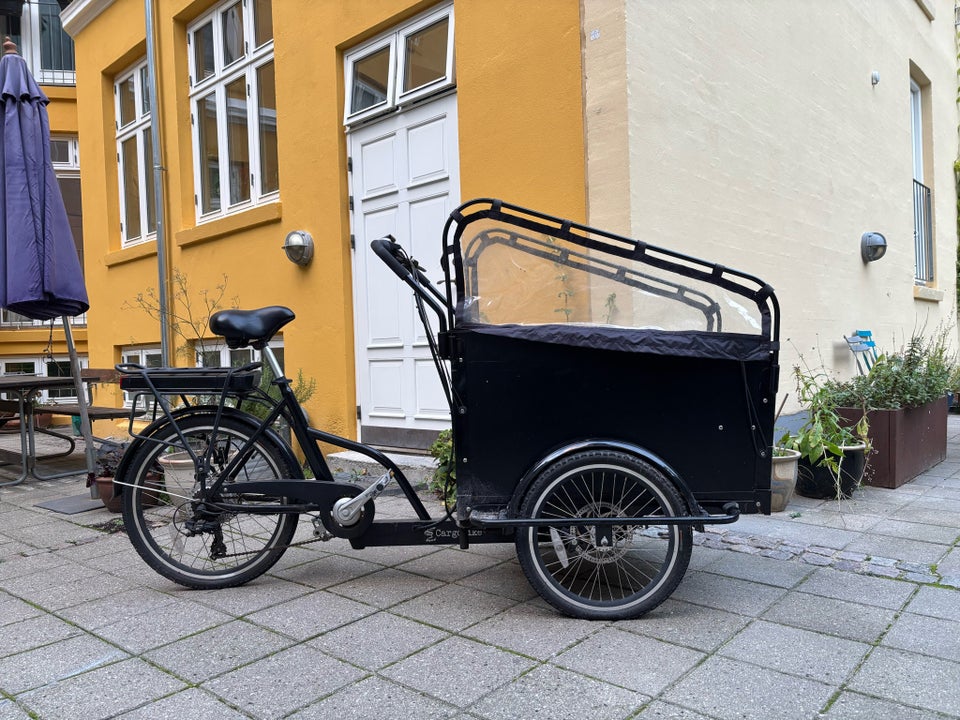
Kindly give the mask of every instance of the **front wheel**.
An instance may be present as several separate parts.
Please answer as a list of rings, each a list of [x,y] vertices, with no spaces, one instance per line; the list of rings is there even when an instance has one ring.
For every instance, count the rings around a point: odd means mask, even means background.
[[[172,424],[159,427],[134,453],[125,475],[115,479],[124,485],[122,506],[125,530],[138,553],[152,568],[165,577],[188,587],[203,589],[234,587],[259,576],[278,561],[294,535],[299,516],[268,511],[274,506],[285,502],[285,498],[242,495],[229,491],[233,482],[303,477],[300,469],[289,462],[287,453],[269,436],[261,436],[248,450],[236,476],[224,482],[217,497],[202,497],[194,466]],[[182,418],[176,422],[194,453],[202,457],[209,447],[213,448],[206,488],[216,481],[228,462],[244,448],[252,433],[251,425],[237,418],[223,416],[216,425],[214,416],[201,414]],[[252,512],[237,512],[237,505],[248,506]]]
[[[644,461],[624,453],[600,450],[579,452],[552,464],[532,484],[520,505],[521,517],[561,520],[555,526],[522,528],[516,535],[517,556],[530,583],[545,600],[565,614],[588,619],[623,619],[639,617],[662,603],[679,584],[688,566],[692,545],[692,528],[671,524],[596,526],[585,518],[622,517],[673,517],[689,514],[675,487],[662,473]]]

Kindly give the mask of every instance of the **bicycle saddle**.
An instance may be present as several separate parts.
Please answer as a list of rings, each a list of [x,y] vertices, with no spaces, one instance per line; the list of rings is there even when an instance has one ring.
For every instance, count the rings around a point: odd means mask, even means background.
[[[250,345],[260,350],[281,328],[295,318],[294,312],[285,306],[271,306],[253,310],[242,310],[232,309],[218,311],[211,316],[209,326],[212,332],[225,338],[229,348],[236,349]]]

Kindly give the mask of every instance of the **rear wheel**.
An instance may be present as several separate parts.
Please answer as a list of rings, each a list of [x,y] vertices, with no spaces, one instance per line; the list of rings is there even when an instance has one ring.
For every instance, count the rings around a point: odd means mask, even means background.
[[[533,482],[520,507],[521,517],[562,520],[556,526],[523,528],[516,533],[517,554],[529,582],[546,601],[566,614],[587,619],[621,619],[638,617],[662,603],[679,584],[688,566],[692,544],[691,527],[665,524],[599,526],[584,522],[584,518],[623,517],[669,517],[689,514],[676,489],[659,470],[629,454],[610,451],[584,451],[553,463]]]
[[[165,577],[188,587],[209,589],[237,586],[259,576],[278,561],[294,535],[298,520],[297,514],[240,512],[225,505],[243,505],[255,510],[281,504],[284,498],[233,494],[229,489],[234,482],[303,477],[298,467],[292,466],[281,446],[265,435],[253,445],[235,477],[224,483],[217,498],[202,498],[193,463],[184,449],[172,424],[158,429],[135,453],[124,476],[115,479],[123,485],[123,516],[125,529],[135,549],[151,567]],[[197,415],[178,420],[178,424],[193,451],[200,457],[213,445],[207,488],[252,435],[251,427],[240,419],[224,416],[214,430],[214,416]]]

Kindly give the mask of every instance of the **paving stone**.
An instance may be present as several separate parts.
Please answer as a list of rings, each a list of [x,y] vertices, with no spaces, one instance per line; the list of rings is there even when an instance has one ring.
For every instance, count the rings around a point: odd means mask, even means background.
[[[118,617],[127,618],[151,614],[161,607],[176,602],[175,598],[148,588],[135,588],[91,600],[59,611],[58,615],[88,630],[93,630],[116,621]]]
[[[498,647],[542,660],[549,659],[595,632],[604,626],[594,621],[558,617],[557,612],[542,600],[538,599],[512,608],[466,629],[461,634]]]
[[[191,688],[161,699],[135,710],[118,716],[118,720],[156,720],[170,718],[189,718],[189,720],[248,720],[249,716],[232,708],[203,690]]]
[[[492,693],[471,708],[473,712],[491,720],[527,720],[534,717],[544,720],[565,720],[572,718],[587,720],[610,720],[630,717],[635,710],[649,700],[647,696],[548,665],[542,666],[523,676],[517,681]]]
[[[499,563],[497,559],[471,551],[465,551],[449,548],[423,556],[397,566],[398,569],[426,576],[441,581],[452,582],[474,574]]]
[[[776,718],[780,720],[809,720],[822,708],[833,693],[833,686],[722,657],[715,656],[708,659],[662,695],[659,699],[723,720],[741,720],[745,718]]]
[[[695,711],[657,700],[650,704],[634,717],[638,720],[710,720],[712,719]]]
[[[882,577],[891,578],[897,578],[900,573],[895,567],[877,565],[866,563],[862,567],[862,572],[866,574]]]
[[[911,600],[906,609],[911,613],[930,616],[960,622],[960,593],[954,590],[930,587],[922,587]]]
[[[940,577],[924,573],[913,573],[909,572],[904,574],[903,574],[901,579],[922,584],[932,584],[939,581]]]
[[[458,585],[475,588],[513,600],[521,602],[537,597],[536,591],[531,587],[518,562],[513,561],[503,562],[495,566],[469,576],[457,581]]]
[[[757,616],[763,612],[786,592],[784,589],[703,572],[688,572],[672,596],[676,599],[729,611],[744,615]]]
[[[50,615],[40,615],[0,627],[0,657],[4,657],[43,646],[80,635],[81,631],[73,626]]]
[[[16,704],[13,700],[5,699],[0,699],[0,720],[30,720],[30,715]]]
[[[468,707],[482,697],[513,680],[533,667],[534,662],[496,648],[459,637],[452,637],[383,670],[381,675],[436,698],[462,708]]]
[[[413,720],[444,720],[457,712],[455,707],[378,677],[368,677],[358,683],[346,687],[290,716],[291,720],[327,720],[332,717],[341,720],[369,720],[373,718],[409,718]]]
[[[841,572],[831,568],[823,568],[815,571],[796,589],[800,591],[855,602],[868,600],[871,605],[896,610],[902,607],[917,587],[909,583],[893,582],[885,579]]]
[[[185,687],[184,683],[152,667],[140,659],[134,658],[73,676],[19,696],[18,700],[40,717],[61,720],[88,720],[111,717],[140,706]]]
[[[330,591],[360,602],[366,603],[382,609],[426,593],[442,585],[439,581],[393,569],[386,569],[340,584],[329,589]]]
[[[714,608],[706,608],[670,598],[650,613],[636,620],[620,621],[616,624],[617,628],[709,653],[728,641],[742,629],[750,619],[746,617]]]
[[[323,589],[367,575],[382,570],[382,566],[356,557],[348,557],[331,554],[312,561],[289,568],[275,571],[272,574],[302,585],[314,588]]]
[[[374,613],[376,609],[368,605],[324,591],[320,591],[247,615],[246,620],[299,640],[304,640],[349,623]]]
[[[708,572],[784,588],[794,587],[810,573],[813,569],[796,563],[786,563],[764,557],[752,557],[746,558],[732,555],[728,555],[712,564],[707,570]]]
[[[862,552],[870,556],[870,563],[881,565],[896,564],[897,560],[921,563],[928,565],[939,561],[949,549],[947,545],[906,538],[881,535],[867,534],[850,544],[846,549],[847,551]]]
[[[960,663],[960,622],[906,612],[899,617],[883,639],[882,644],[903,650],[938,657]]]
[[[599,631],[572,648],[558,655],[553,661],[557,665],[616,685],[652,695],[657,694],[703,660],[704,654],[698,651],[673,645],[651,638],[640,636],[611,627]],[[629,662],[623,661],[629,657]]]
[[[96,634],[135,655],[177,640],[192,633],[201,631],[231,621],[231,617],[212,609],[189,601],[175,598],[173,602],[160,606],[150,613],[148,621],[139,615],[131,617],[121,617],[117,621],[101,626],[96,630]]]
[[[909,707],[852,692],[843,692],[831,706],[828,712],[818,717],[828,720],[879,720],[883,719],[910,720],[937,720],[943,717],[938,714],[935,719],[930,712]]]
[[[235,617],[239,617],[308,594],[311,589],[300,584],[277,578],[262,577],[254,581],[241,586],[218,590],[196,591],[190,593],[190,599],[194,601]]]
[[[824,567],[832,565],[833,563],[832,559],[819,554],[809,553],[805,553],[800,557],[804,563],[815,566],[820,566]]]
[[[0,627],[21,621],[29,618],[38,616],[43,613],[37,607],[5,593],[0,593]]]
[[[279,718],[306,706],[344,686],[364,677],[363,671],[330,657],[315,649],[305,645],[298,645],[204,683],[202,687],[222,698],[230,704],[258,718]]]
[[[849,684],[850,689],[911,706],[945,713],[955,716],[960,715],[960,683],[956,682],[960,674],[960,665],[935,658],[882,647],[873,652]]]
[[[446,585],[402,603],[393,607],[393,612],[430,624],[451,632],[457,632],[499,613],[515,604],[511,600],[476,589],[455,585]]]
[[[892,623],[897,614],[894,610],[820,596],[793,593],[786,596],[770,608],[762,617],[766,620],[821,633],[827,633],[841,637],[866,643],[875,643]],[[870,598],[862,598],[866,602]]]
[[[371,670],[377,670],[402,659],[449,636],[444,632],[415,621],[384,612],[368,616],[329,632],[309,642],[313,646],[333,656]]]
[[[757,664],[764,667],[835,685],[842,683],[868,652],[871,646],[866,644],[761,620],[752,623],[717,652],[723,656]]]
[[[909,522],[902,520],[892,520],[888,518],[881,523],[877,523],[870,531],[871,535],[889,535],[897,537],[944,545],[951,545],[956,541],[958,533],[956,528],[946,527],[939,525],[931,525],[924,523]]]
[[[198,683],[273,653],[292,644],[290,639],[246,622],[234,621],[190,636],[145,654],[145,658],[157,665],[193,683]]]
[[[4,658],[0,662],[0,688],[9,694],[14,695],[58,681],[90,670],[94,668],[127,659],[129,655],[115,647],[90,636],[81,635]]]

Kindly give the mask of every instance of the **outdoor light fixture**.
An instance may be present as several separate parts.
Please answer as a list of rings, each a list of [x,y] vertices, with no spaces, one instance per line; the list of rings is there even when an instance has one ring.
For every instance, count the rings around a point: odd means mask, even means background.
[[[885,238],[882,234],[875,232],[865,232],[861,238],[861,256],[864,263],[868,263],[878,260],[884,256],[887,248],[887,242]]]
[[[288,233],[282,246],[287,257],[290,261],[300,266],[304,266],[308,265],[312,258],[314,244],[311,236],[307,231],[295,230]]]
[[[871,85],[876,86],[880,81],[880,75],[879,71],[874,70],[871,74]]]

